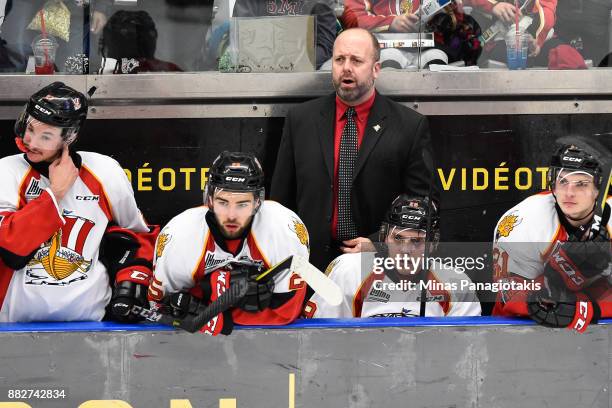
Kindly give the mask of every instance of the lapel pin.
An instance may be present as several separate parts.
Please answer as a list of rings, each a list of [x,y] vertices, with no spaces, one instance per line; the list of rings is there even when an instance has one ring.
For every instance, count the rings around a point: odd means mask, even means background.
[[[381,126],[377,124],[378,125],[374,125],[373,128],[377,133],[380,129],[381,127]]]

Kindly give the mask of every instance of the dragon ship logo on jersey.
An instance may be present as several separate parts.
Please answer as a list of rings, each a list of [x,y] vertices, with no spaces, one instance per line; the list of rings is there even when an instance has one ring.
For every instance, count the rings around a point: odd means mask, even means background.
[[[95,224],[93,221],[81,217],[68,215],[64,210],[65,225],[53,235],[51,239],[43,244],[26,266],[26,284],[37,285],[66,286],[78,281],[87,279],[87,273],[91,266],[91,260],[85,260],[82,254],[85,242]]]

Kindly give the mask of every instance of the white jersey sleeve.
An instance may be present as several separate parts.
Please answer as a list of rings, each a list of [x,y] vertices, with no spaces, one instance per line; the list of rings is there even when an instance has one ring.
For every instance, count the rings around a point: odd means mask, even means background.
[[[29,167],[26,162],[17,156],[10,156],[0,159],[0,172],[3,176],[3,181],[0,185],[0,212],[11,211],[16,211],[19,204],[19,187]]]
[[[506,212],[500,219],[495,227],[493,253],[496,270],[501,270],[495,274],[503,277],[509,274],[515,274],[528,279],[536,279],[543,271],[543,264],[541,257],[547,250],[559,227],[558,217],[554,205],[554,199],[551,194],[537,194],[526,199]]]
[[[121,227],[129,229],[135,232],[148,232],[149,229],[136,203],[132,186],[120,164],[111,157],[96,153],[90,152],[79,152],[83,160],[83,166],[87,167],[90,171],[100,182],[104,189],[104,194],[108,200],[113,221]]]
[[[477,294],[471,287],[472,281],[468,275],[453,269],[447,268],[435,268],[431,273],[435,276],[437,280],[448,283],[457,290],[448,291],[450,299],[449,300],[450,305],[445,316],[459,317],[464,316],[480,316],[482,312],[481,306]]]
[[[350,318],[354,317],[353,302],[362,282],[362,268],[363,257],[370,258],[369,253],[355,253],[351,254],[343,254],[332,261],[326,269],[326,273],[330,279],[336,283],[342,291],[343,297],[342,302],[336,306],[331,305],[315,293],[307,303],[305,310],[305,314],[309,317],[318,318]],[[368,275],[371,270],[371,261],[367,268],[368,270],[364,277]],[[368,259],[364,261],[368,264]],[[373,253],[371,257],[373,260]]]
[[[251,233],[256,247],[271,268],[291,255],[299,255],[307,260],[309,256],[309,237],[307,229],[299,217],[291,210],[274,201],[265,201],[254,218]],[[293,290],[296,282],[290,275],[289,271],[278,273],[274,278],[275,284],[274,293],[284,293]]]
[[[185,211],[175,217],[163,228],[156,241],[154,259],[154,277],[149,289],[149,299],[158,301],[162,299],[165,295],[191,289],[195,284],[195,275],[201,258],[205,253],[205,246],[206,238],[209,232],[205,219],[206,207],[196,207]]]

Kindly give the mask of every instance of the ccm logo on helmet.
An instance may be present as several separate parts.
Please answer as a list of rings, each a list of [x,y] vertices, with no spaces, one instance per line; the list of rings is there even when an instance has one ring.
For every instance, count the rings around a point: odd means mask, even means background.
[[[42,107],[35,103],[34,108],[37,110],[47,115],[50,115],[51,113],[52,112]]]
[[[576,162],[582,162],[583,160],[582,158],[570,157],[569,157],[566,156],[561,159],[565,161]]]
[[[419,220],[422,218],[419,216],[415,216],[403,215],[402,217],[403,219],[412,220]]]
[[[227,181],[236,182],[244,182],[245,180],[245,178],[241,177],[234,177],[228,176],[224,179]]]

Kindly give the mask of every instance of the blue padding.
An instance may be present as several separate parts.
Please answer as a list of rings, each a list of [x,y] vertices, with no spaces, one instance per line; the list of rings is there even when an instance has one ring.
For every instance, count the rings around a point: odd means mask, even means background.
[[[111,322],[37,322],[33,323],[0,323],[0,332],[100,332],[123,331],[171,331],[175,328],[157,324],[150,324],[146,323],[140,324],[123,324]]]
[[[269,329],[314,329],[337,328],[371,328],[394,327],[420,327],[431,326],[436,327],[451,326],[517,326],[536,325],[532,320],[520,318],[487,317],[456,317],[436,318],[432,317],[422,318],[418,317],[410,318],[377,318],[355,319],[299,319],[291,325],[281,326],[235,326],[236,330]],[[42,322],[40,323],[0,323],[0,332],[101,332],[124,331],[172,331],[176,329],[170,327],[151,323],[135,324],[124,324],[109,322],[68,322],[64,323],[52,322]],[[605,325],[612,324],[612,319],[603,319],[598,323]]]

